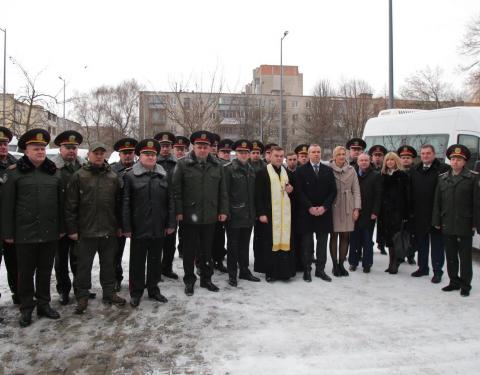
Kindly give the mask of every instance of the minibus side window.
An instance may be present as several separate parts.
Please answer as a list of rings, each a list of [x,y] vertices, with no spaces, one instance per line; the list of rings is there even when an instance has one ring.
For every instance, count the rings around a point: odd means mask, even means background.
[[[459,136],[458,134],[458,143],[463,145],[467,147],[470,151],[471,153],[471,157],[466,166],[468,168],[473,170],[475,167],[475,163],[479,158],[479,139],[477,136],[464,134],[460,134]]]

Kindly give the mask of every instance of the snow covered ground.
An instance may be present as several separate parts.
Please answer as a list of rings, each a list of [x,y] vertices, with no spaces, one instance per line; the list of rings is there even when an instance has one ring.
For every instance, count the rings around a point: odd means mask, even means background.
[[[73,315],[74,303],[62,308],[59,304],[52,277],[52,304],[63,316],[58,322],[35,318],[31,327],[21,330],[18,325],[18,311],[11,303],[3,264],[0,273],[0,315],[6,319],[0,326],[0,373],[125,374],[413,374],[480,374],[480,297],[479,267],[475,263],[473,289],[470,298],[462,298],[458,292],[446,293],[439,290],[448,280],[439,285],[432,284],[429,278],[413,278],[409,275],[417,267],[402,264],[398,276],[383,273],[388,257],[375,253],[374,267],[369,275],[358,271],[347,277],[334,279],[330,284],[316,278],[309,284],[304,282],[300,273],[291,282],[253,283],[240,280],[238,288],[228,287],[226,275],[216,273],[213,280],[222,288],[218,294],[196,287],[194,297],[185,297],[182,282],[167,280],[159,285],[169,300],[165,305],[144,298],[138,309],[109,307],[101,303],[97,261],[94,271],[94,289],[100,296],[90,304],[87,314],[81,316]],[[182,276],[182,262],[176,257],[174,268]],[[128,249],[123,263],[128,276]],[[123,296],[127,297],[127,280],[124,280]]]

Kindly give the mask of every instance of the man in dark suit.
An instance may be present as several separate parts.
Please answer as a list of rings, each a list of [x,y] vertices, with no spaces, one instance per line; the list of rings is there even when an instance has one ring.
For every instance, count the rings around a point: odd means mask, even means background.
[[[337,192],[335,180],[332,170],[321,163],[321,148],[318,144],[313,144],[308,147],[309,163],[299,167],[296,172],[296,192],[299,227],[301,231],[302,243],[302,254],[304,269],[304,280],[311,283],[311,269],[313,249],[314,244],[313,239],[313,233],[317,238],[316,257],[317,258],[315,276],[327,281],[331,281],[331,278],[324,272],[327,256],[327,244],[328,234],[333,231],[333,221],[331,208],[336,196]]]

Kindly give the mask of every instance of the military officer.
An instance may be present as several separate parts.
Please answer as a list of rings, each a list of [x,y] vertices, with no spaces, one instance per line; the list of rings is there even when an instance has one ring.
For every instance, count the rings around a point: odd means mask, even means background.
[[[126,172],[126,170],[132,167],[135,161],[135,156],[134,152],[138,141],[132,138],[123,138],[114,143],[113,149],[119,153],[119,161],[111,164],[111,170],[117,174],[121,187],[123,184],[123,177]],[[123,279],[123,274],[122,261],[126,239],[123,235],[117,238],[118,248],[115,257],[115,291],[117,292],[121,290],[121,283]]]
[[[188,151],[190,144],[190,142],[188,138],[184,136],[176,136],[174,145],[173,146],[173,150],[175,158],[179,160],[184,157]],[[184,257],[183,256],[183,223],[179,221],[178,226],[178,243],[177,248],[180,258]]]
[[[2,240],[1,239],[0,246],[1,244],[0,253],[0,263],[1,265],[2,253],[4,259],[7,272],[7,278],[9,287],[12,294],[13,303],[17,305],[20,303],[17,293],[17,284],[18,276],[17,267],[18,269],[15,247],[13,244],[9,244]],[[8,128],[0,127],[0,199],[1,197],[1,190],[3,185],[6,181],[7,168],[16,163],[17,159],[11,154],[9,152],[8,146],[14,136]]]
[[[371,158],[371,165],[373,170],[377,171],[381,171],[381,169],[383,165],[383,161],[387,151],[385,147],[381,145],[374,145],[368,150],[368,154]]]
[[[173,145],[173,153],[175,157],[177,160],[183,158],[188,151],[189,145],[190,147],[190,142],[188,138],[183,136],[175,136],[175,141]]]
[[[255,220],[255,172],[252,166],[248,163],[249,155],[252,149],[252,143],[245,139],[236,141],[232,146],[236,153],[236,159],[224,166],[227,191],[229,196],[229,210],[230,214],[225,225],[227,230],[228,246],[227,262],[229,278],[229,285],[237,287],[237,272],[239,265],[240,271],[239,278],[259,283],[260,279],[252,275],[249,269],[249,246],[251,233]]]
[[[193,145],[193,150],[184,158],[178,161],[173,176],[173,191],[177,221],[184,221],[184,258],[183,256],[185,292],[188,296],[193,295],[196,278],[194,271],[194,259],[196,254],[198,255],[201,272],[200,286],[214,292],[218,291],[218,287],[212,283],[211,278],[213,271],[211,259],[211,253],[216,221],[224,222],[228,214],[228,199],[223,168],[216,158],[211,155],[211,146],[215,140],[213,134],[207,131],[197,131],[192,134],[190,139]]]
[[[171,235],[175,230],[175,217],[172,199],[169,189],[168,174],[161,165],[157,163],[157,156],[162,146],[154,139],[144,139],[137,144],[135,152],[140,160],[125,174],[124,181],[122,212],[122,224],[125,235],[131,238],[130,265],[129,270],[129,286],[131,298],[130,304],[133,308],[138,306],[145,289],[147,290],[149,298],[161,302],[167,302],[167,298],[161,294],[158,285],[160,278],[162,245],[166,235]],[[172,138],[174,134],[162,134],[155,138],[167,140]],[[145,266],[147,262],[147,272],[145,280]]]
[[[216,157],[218,157],[218,143],[219,143],[221,139],[219,135],[215,133],[211,133],[213,138],[213,141],[211,147],[211,154],[215,156]]]
[[[159,142],[160,148],[157,158],[157,164],[161,165],[166,172],[169,189],[170,189],[174,169],[177,162],[176,158],[172,154],[172,147],[176,140],[174,134],[167,132],[160,132],[153,137]],[[178,279],[178,275],[173,270],[173,263],[176,245],[176,229],[172,232],[165,236],[163,240],[163,246],[161,266],[161,274],[172,279]]]
[[[396,153],[400,156],[401,162],[405,172],[406,172],[408,175],[410,170],[413,166],[415,159],[417,156],[417,152],[414,147],[413,147],[409,145],[404,145],[400,147],[399,147]]]
[[[224,259],[227,252],[225,248],[225,228],[223,223],[217,221],[215,228],[215,232],[212,252],[212,256],[214,263],[214,269],[215,269],[223,273],[227,273],[227,269],[224,264]],[[218,144],[218,159],[221,165],[226,165],[230,160],[230,154],[232,150],[233,141],[229,139],[222,139]]]
[[[349,152],[349,161],[350,165],[355,166],[356,166],[356,162],[358,155],[360,155],[366,148],[366,142],[360,138],[352,138],[346,143],[346,147]]]
[[[88,308],[89,290],[91,286],[91,274],[93,261],[97,252],[100,260],[100,281],[103,292],[103,303],[125,306],[126,301],[115,293],[115,257],[118,249],[117,236],[122,232],[119,219],[121,208],[121,191],[119,178],[112,170],[110,165],[106,162],[105,157],[107,146],[99,142],[94,142],[89,146],[88,161],[70,179],[67,189],[65,203],[65,221],[68,235],[72,240],[77,241],[77,270],[74,276],[74,291],[78,302],[74,313],[81,314]]]
[[[294,151],[297,156],[298,166],[304,165],[304,164],[308,163],[309,159],[308,158],[308,149],[309,145],[307,144],[301,144],[297,146]]]
[[[253,140],[255,141],[252,141],[252,150],[250,153],[250,157],[249,162],[255,170],[255,173],[264,168],[266,164],[264,160],[262,160],[262,156],[264,152],[264,146],[262,142],[257,140]]]
[[[72,130],[67,130],[57,135],[54,141],[55,145],[59,146],[59,154],[55,155],[52,159],[60,173],[62,184],[65,190],[72,175],[85,163],[84,159],[78,156],[78,146],[82,143],[83,139],[82,135],[76,131]],[[60,305],[66,305],[69,301],[69,294],[72,286],[72,282],[69,275],[69,262],[73,276],[76,271],[76,256],[73,250],[76,243],[67,236],[60,238],[59,244],[55,258],[54,266],[57,283],[56,287],[60,297]]]
[[[465,297],[470,295],[472,275],[472,239],[477,221],[478,213],[474,208],[474,203],[477,198],[478,186],[478,173],[466,168],[466,163],[471,157],[470,149],[460,144],[453,144],[447,150],[446,155],[451,164],[451,170],[440,175],[435,194],[432,221],[432,225],[441,230],[444,236],[448,275],[450,280],[449,284],[441,289],[446,292],[460,290],[460,294]],[[459,273],[459,263],[460,265],[460,277]]]
[[[45,149],[50,141],[50,135],[45,129],[32,129],[21,136],[18,146],[25,151],[25,155],[14,165],[10,166],[7,175],[7,180],[2,191],[2,237],[8,244],[15,244],[18,264],[18,294],[20,301],[20,326],[25,327],[31,324],[33,309],[37,306],[37,315],[56,320],[60,317],[59,313],[50,307],[50,279],[59,238],[64,235],[62,207],[63,191],[60,174],[54,163],[47,158]]]

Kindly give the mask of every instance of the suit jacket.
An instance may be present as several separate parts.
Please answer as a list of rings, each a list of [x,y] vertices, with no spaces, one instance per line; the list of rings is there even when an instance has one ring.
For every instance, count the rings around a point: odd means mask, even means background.
[[[328,233],[333,231],[332,205],[337,195],[337,190],[334,176],[332,170],[328,167],[322,164],[319,165],[319,171],[317,176],[315,173],[313,167],[310,162],[305,165],[298,167],[296,171],[295,188],[298,227],[301,234],[316,231]],[[321,216],[314,216],[309,213],[309,207],[324,206],[327,211]]]

